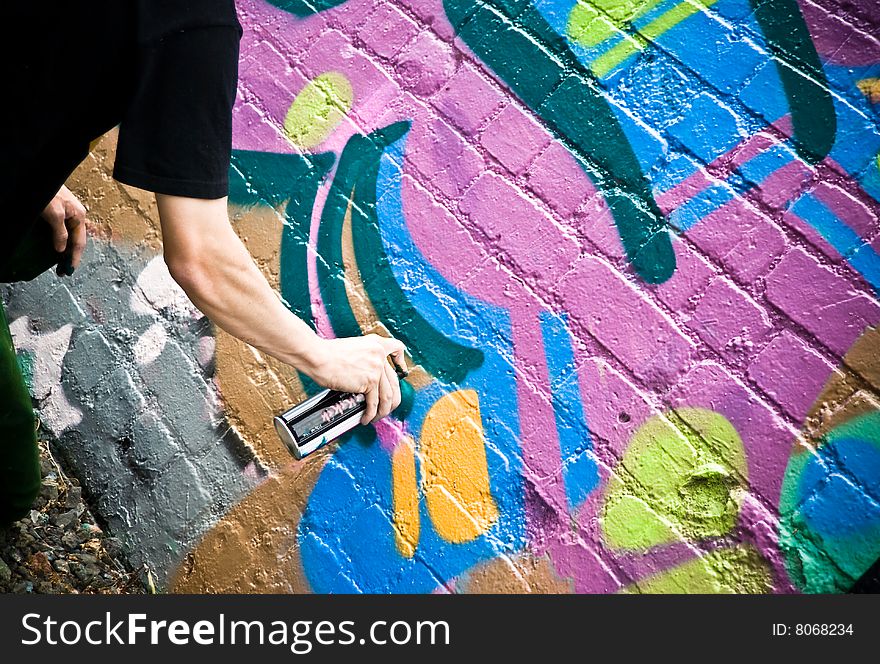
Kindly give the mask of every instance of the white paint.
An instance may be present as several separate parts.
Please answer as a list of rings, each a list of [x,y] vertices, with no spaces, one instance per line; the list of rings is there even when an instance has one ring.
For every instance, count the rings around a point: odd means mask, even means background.
[[[168,336],[163,324],[159,322],[155,322],[140,337],[135,344],[133,350],[135,359],[138,364],[143,366],[152,363],[160,355],[166,344]]]
[[[167,311],[170,315],[191,318],[198,318],[203,316],[191,302],[186,294],[173,279],[162,256],[157,256],[150,261],[138,277],[130,299],[130,307],[137,314],[154,314],[158,311]]]
[[[82,421],[83,413],[68,402],[61,384],[62,364],[68,350],[73,328],[72,324],[68,324],[53,332],[45,334],[35,334],[31,329],[29,318],[25,316],[14,320],[9,328],[16,347],[20,350],[31,352],[34,356],[33,381],[32,389],[35,398],[41,402],[41,419],[46,424],[56,437],[66,429],[77,425]]]

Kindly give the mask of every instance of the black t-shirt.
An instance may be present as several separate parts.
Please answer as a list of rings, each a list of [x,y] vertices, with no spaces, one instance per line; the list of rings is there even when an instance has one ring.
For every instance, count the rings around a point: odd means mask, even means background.
[[[0,199],[6,211],[0,223],[10,229],[13,238],[31,223],[80,162],[87,156],[89,143],[116,125],[120,126],[114,176],[119,181],[154,192],[197,198],[219,198],[227,195],[231,140],[231,112],[236,90],[240,31],[233,0],[50,0],[46,2],[15,2],[3,10],[8,31],[0,45],[5,72],[7,118],[0,126],[0,145],[5,153],[0,180]]]

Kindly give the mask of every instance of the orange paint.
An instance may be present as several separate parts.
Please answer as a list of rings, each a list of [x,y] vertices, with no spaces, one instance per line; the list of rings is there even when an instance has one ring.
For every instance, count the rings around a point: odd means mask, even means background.
[[[419,502],[417,479],[416,459],[413,438],[407,435],[397,446],[392,456],[392,477],[395,541],[399,552],[406,558],[411,558],[414,554],[418,543],[420,531]]]
[[[442,396],[432,407],[426,416],[421,431],[420,450],[424,459],[424,491],[430,516],[438,534],[447,541],[457,543],[470,541],[487,532],[498,518],[498,510],[491,492],[478,396],[474,390],[461,390]]]

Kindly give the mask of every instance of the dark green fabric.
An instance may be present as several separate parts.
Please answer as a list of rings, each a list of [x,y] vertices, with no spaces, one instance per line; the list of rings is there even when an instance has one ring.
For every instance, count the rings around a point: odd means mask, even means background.
[[[26,515],[38,493],[41,482],[38,447],[36,441],[35,418],[30,395],[19,367],[4,308],[0,300],[0,526],[4,526]],[[60,256],[52,248],[51,232],[47,223],[37,220],[6,257],[0,257],[0,282],[30,280],[56,264]]]
[[[29,225],[11,247],[0,248],[0,282],[29,281],[56,265],[65,256],[54,251],[52,239],[51,228],[44,220],[37,218]]]

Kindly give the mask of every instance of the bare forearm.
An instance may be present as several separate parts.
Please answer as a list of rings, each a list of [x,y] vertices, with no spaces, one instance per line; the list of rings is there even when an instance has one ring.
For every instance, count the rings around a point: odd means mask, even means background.
[[[275,293],[226,219],[226,207],[224,203],[213,206],[213,213],[221,220],[211,224],[209,232],[192,232],[199,223],[196,217],[204,207],[194,207],[187,221],[165,230],[166,259],[173,276],[197,307],[222,329],[269,355],[308,373],[316,360],[317,348],[320,340],[310,327],[286,308]],[[188,232],[185,238],[175,237],[175,231],[182,228]],[[168,214],[160,200],[160,213]]]
[[[266,280],[237,236],[231,234],[223,248],[212,246],[205,251],[200,262],[191,269],[184,267],[174,275],[195,305],[217,325],[232,335],[268,354],[301,370],[307,370],[315,358],[315,347],[319,340],[310,327],[286,308]]]
[[[387,416],[400,402],[400,389],[397,377],[387,358],[393,355],[399,366],[406,370],[405,349],[400,341],[373,334],[339,339],[320,339],[305,322],[287,310],[270,286],[228,222],[226,199],[204,200],[156,194],[162,226],[165,259],[171,273],[197,307],[219,326],[234,336],[302,371],[322,386],[342,391],[366,394],[366,406],[362,418],[363,424]]]

